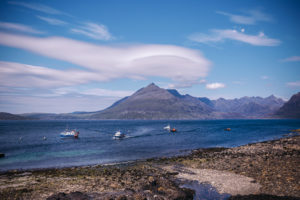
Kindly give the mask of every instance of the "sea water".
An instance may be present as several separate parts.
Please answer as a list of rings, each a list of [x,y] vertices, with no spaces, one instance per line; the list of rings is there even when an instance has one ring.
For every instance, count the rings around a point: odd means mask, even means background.
[[[300,128],[300,120],[178,120],[174,121],[132,120],[63,120],[30,120],[26,121],[0,121],[0,153],[5,153],[5,157],[0,159],[0,171],[4,171],[14,169],[29,169],[63,167],[102,164],[128,161],[165,156],[171,156],[189,152],[191,149],[214,147],[233,147],[251,143],[281,138],[286,134],[289,134],[292,129]],[[80,134],[78,139],[73,138],[63,139],[60,136],[60,132],[64,131],[66,127],[79,130]],[[114,140],[113,136],[116,131],[120,131],[126,134],[125,139]],[[168,125],[175,128],[178,132],[170,133],[162,128]],[[231,131],[225,131],[226,128],[231,128]]]

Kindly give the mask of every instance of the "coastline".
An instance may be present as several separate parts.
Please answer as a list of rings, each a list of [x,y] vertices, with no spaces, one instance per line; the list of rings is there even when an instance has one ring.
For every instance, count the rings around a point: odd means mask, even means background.
[[[191,188],[182,188],[187,183],[192,183],[205,188],[203,183],[208,184],[207,190],[202,193],[208,196],[227,194],[230,199],[256,199],[262,197],[272,199],[300,199],[300,193],[299,183],[300,179],[300,172],[298,164],[300,160],[300,135],[280,139],[250,144],[233,148],[211,148],[194,150],[186,155],[164,158],[157,158],[114,164],[65,168],[55,169],[21,170],[16,170],[0,173],[0,195],[6,199],[63,199],[146,199],[192,199],[200,191],[195,191]],[[233,184],[223,180],[232,180],[244,187],[240,188],[236,187],[230,189],[228,185]],[[210,195],[208,191],[213,191]]]

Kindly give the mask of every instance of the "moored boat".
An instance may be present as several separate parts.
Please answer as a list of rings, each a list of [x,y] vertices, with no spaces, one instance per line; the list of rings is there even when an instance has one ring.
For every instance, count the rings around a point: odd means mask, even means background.
[[[114,134],[113,139],[121,139],[125,137],[126,135],[125,134],[120,132],[121,131],[118,131]]]
[[[79,131],[75,130],[67,130],[66,128],[66,130],[60,133],[60,136],[63,138],[78,138],[79,134]]]
[[[170,125],[168,125],[164,127],[164,129],[170,131],[171,129]]]
[[[164,127],[164,129],[170,132],[175,132],[178,131],[174,128],[171,128],[169,124],[168,126]]]

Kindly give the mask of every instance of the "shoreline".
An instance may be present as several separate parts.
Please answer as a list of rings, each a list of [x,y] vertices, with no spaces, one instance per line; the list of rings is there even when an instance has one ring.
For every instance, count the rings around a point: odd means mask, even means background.
[[[158,156],[146,158],[137,159],[122,161],[116,162],[112,162],[93,164],[85,164],[72,166],[52,167],[31,168],[18,168],[14,169],[2,170],[2,172],[0,168],[0,177],[2,174],[11,173],[21,172],[32,171],[55,170],[63,169],[78,168],[87,167],[108,166],[122,165],[126,165],[126,163],[134,163],[152,161],[164,159],[170,159],[180,157],[191,156],[189,155],[196,151],[215,149],[222,149],[222,150],[235,148],[242,147],[242,146],[254,144],[274,141],[279,140],[285,138],[293,137],[297,136],[298,133],[292,133],[294,134],[289,133],[291,134],[285,134],[281,137],[280,138],[276,137],[276,138],[270,140],[266,140],[255,142],[250,143],[237,146],[229,147],[222,147],[218,146],[214,147],[208,147],[192,149],[186,149],[180,150],[172,155],[168,156]]]
[[[176,153],[171,154],[173,155],[167,156],[158,156],[146,158],[137,159],[122,161],[116,162],[112,162],[93,164],[85,164],[72,166],[52,167],[30,168],[18,168],[14,169],[2,170],[2,172],[0,168],[0,177],[2,174],[11,173],[22,172],[33,171],[54,170],[64,169],[77,168],[91,167],[104,166],[126,165],[126,163],[134,163],[152,161],[166,159],[170,159],[180,157],[191,156],[189,155],[196,151],[215,149],[223,149],[221,150],[236,148],[244,146],[249,145],[274,141],[286,138],[294,137],[300,135],[300,131],[299,133],[292,130],[292,132],[288,134],[285,134],[280,137],[279,136],[274,138],[270,140],[266,140],[248,143],[246,144],[230,147],[222,147],[218,146],[212,147],[208,147],[192,149],[186,149],[180,150]]]
[[[254,143],[232,148],[210,148],[191,150],[188,154],[178,156],[154,158],[98,165],[72,167],[58,168],[50,168],[22,170],[11,170],[4,172],[0,172],[0,195],[8,199],[15,199],[19,198],[26,199],[58,199],[59,195],[72,198],[81,197],[80,199],[121,199],[142,199],[146,198],[155,199],[173,199],[177,198],[186,199],[192,199],[192,195],[197,195],[197,191],[192,188],[183,188],[182,185],[191,181],[196,181],[196,184],[208,183],[215,191],[214,195],[221,195],[231,191],[230,199],[242,199],[249,195],[269,195],[270,198],[276,197],[277,199],[284,196],[287,198],[296,199],[300,199],[300,188],[298,184],[300,180],[300,173],[298,165],[300,162],[300,135],[289,137],[284,137],[280,139]],[[233,191],[227,188],[229,183],[217,179],[222,176],[231,177],[234,181],[239,180],[245,185],[246,189],[238,189]],[[209,178],[213,175],[212,180],[208,179],[202,180],[204,171]],[[197,174],[202,174],[197,179]],[[244,196],[237,196],[240,194]]]

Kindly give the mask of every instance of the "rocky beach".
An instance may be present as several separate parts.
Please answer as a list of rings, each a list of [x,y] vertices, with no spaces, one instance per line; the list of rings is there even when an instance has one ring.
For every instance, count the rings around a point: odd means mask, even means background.
[[[2,199],[102,199],[300,199],[300,172],[299,168],[300,158],[300,135],[290,137],[232,148],[211,148],[194,150],[186,155],[167,158],[156,158],[125,163],[116,164],[54,169],[17,170],[2,172],[0,176],[0,195]]]

